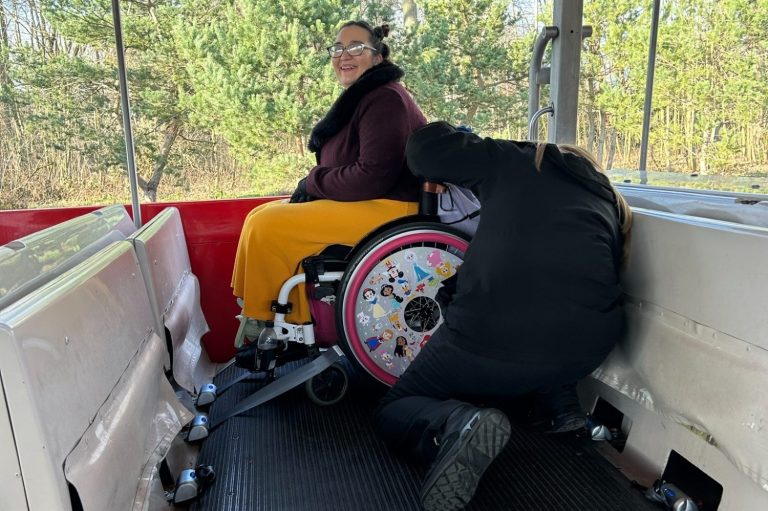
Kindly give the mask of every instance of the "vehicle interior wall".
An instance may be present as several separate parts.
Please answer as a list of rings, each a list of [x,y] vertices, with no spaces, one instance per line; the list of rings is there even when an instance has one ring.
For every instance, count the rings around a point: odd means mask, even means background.
[[[765,434],[768,405],[764,392],[768,385],[768,323],[763,309],[768,301],[768,277],[763,260],[768,249],[768,229],[636,208],[632,257],[624,278],[630,328],[627,337],[582,387],[584,403],[591,411],[600,398],[612,404],[624,417],[620,428],[629,436],[622,454],[624,464],[660,476],[673,449],[724,486],[721,510],[762,509],[768,504],[768,441]]]

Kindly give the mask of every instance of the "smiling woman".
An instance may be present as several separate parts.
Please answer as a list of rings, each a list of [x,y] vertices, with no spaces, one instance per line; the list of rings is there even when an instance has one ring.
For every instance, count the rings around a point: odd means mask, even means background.
[[[389,29],[388,25],[371,29],[367,23],[355,22],[349,22],[342,26],[337,36],[335,44],[328,48],[334,70],[337,78],[345,89],[354,83],[364,73],[369,69],[381,63],[388,57],[389,49],[387,45],[382,42],[382,38],[388,35]],[[368,41],[367,45],[364,41]]]
[[[351,21],[342,25],[333,44],[327,50],[338,81],[345,89],[325,116],[312,130],[308,148],[316,154],[317,165],[298,184],[289,202],[277,201],[259,206],[250,213],[242,229],[232,279],[233,294],[243,299],[243,315],[252,319],[250,326],[240,330],[246,338],[258,336],[260,322],[271,317],[270,307],[284,281],[292,276],[304,258],[318,253],[331,244],[355,245],[365,234],[391,220],[417,212],[418,181],[407,168],[404,152],[408,136],[427,121],[409,94],[399,82],[405,72],[389,60],[389,48],[382,40],[389,32],[388,26],[372,27],[365,21]],[[294,289],[290,298],[294,310],[286,320],[297,323],[309,321],[310,317],[303,289]],[[238,346],[245,340],[239,335],[234,344]]]

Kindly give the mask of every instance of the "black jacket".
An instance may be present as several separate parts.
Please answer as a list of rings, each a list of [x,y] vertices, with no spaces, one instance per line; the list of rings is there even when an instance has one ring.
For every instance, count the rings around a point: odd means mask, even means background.
[[[582,158],[570,153],[561,153],[555,144],[547,147],[541,171],[534,167],[535,143],[496,140],[457,130],[445,122],[435,122],[417,131],[410,137],[406,151],[409,166],[416,175],[435,181],[449,182],[477,190],[482,205],[480,222],[459,274],[456,294],[448,307],[442,334],[461,348],[483,355],[520,361],[549,361],[555,364],[601,361],[622,334],[624,319],[618,273],[622,243],[615,195],[607,179]]]

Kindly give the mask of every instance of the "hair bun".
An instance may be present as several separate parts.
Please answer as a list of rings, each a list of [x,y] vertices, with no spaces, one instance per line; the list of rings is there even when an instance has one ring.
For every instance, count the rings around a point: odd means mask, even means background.
[[[387,24],[382,24],[382,25],[375,27],[373,30],[374,35],[380,39],[387,37],[390,32],[390,26]]]

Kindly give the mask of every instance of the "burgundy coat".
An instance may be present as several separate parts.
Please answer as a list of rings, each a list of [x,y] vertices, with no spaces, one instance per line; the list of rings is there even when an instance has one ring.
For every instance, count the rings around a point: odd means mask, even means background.
[[[418,181],[406,166],[405,147],[410,134],[426,124],[426,119],[404,87],[399,82],[391,82],[377,87],[364,95],[357,104],[349,122],[323,144],[319,152],[318,165],[311,170],[306,181],[307,192],[314,197],[342,201],[360,201],[384,198],[402,201],[416,201],[418,197]]]

